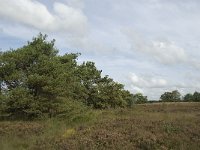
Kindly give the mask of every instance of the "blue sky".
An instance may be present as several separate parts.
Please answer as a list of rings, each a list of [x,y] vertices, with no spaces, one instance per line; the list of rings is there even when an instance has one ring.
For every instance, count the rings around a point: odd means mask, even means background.
[[[81,52],[82,54],[78,61],[90,60],[94,61],[99,69],[103,70],[103,75],[108,75],[117,81],[125,84],[125,88],[134,93],[141,92],[149,97],[149,99],[159,99],[160,95],[166,91],[178,89],[183,95],[188,92],[200,91],[200,23],[200,0],[99,0],[19,0],[15,1],[11,0],[0,0],[0,50],[2,51],[23,46],[29,40],[40,32],[48,34],[49,39],[56,39],[56,47],[60,50],[60,54],[72,52]]]

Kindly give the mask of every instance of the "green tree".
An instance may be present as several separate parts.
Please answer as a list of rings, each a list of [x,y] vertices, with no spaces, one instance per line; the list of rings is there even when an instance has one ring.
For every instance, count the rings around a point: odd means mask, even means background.
[[[185,95],[183,99],[184,101],[188,102],[193,101],[193,94],[189,93]]]
[[[193,95],[193,101],[196,102],[200,102],[200,93],[196,91],[195,91]]]
[[[81,96],[80,99],[83,100],[86,105],[93,106],[96,99],[96,95],[98,94],[97,86],[101,79],[101,70],[98,70],[96,67],[94,62],[83,62],[82,64],[77,67],[76,74],[80,84],[79,89],[82,91],[78,91],[77,95]]]
[[[77,73],[76,73],[79,78],[81,84],[81,88],[78,89],[82,89],[78,94],[86,105],[91,106],[94,108],[101,108],[99,109],[105,108],[109,108],[124,107],[128,104],[124,98],[126,97],[122,97],[126,94],[123,94],[124,89],[123,85],[113,81],[114,80],[108,77],[109,76],[102,77],[101,73],[102,71],[97,69],[94,62],[82,62],[84,63],[79,66],[78,65]]]
[[[165,92],[165,93],[161,95],[160,100],[164,102],[168,102],[173,101],[172,97],[173,99],[171,92]]]
[[[132,106],[134,97],[129,91],[124,90],[124,86],[121,84],[116,82],[107,76],[102,77],[101,73],[102,71],[97,69],[94,62],[84,62],[79,65],[77,63],[78,53],[73,54],[58,55],[58,51],[54,46],[55,40],[47,41],[47,36],[40,34],[40,35],[24,46],[15,50],[11,50],[0,53],[0,111],[14,117],[32,118],[42,116],[48,116],[50,117],[63,114],[72,110],[75,105],[70,105],[79,103],[81,107],[83,102],[86,106],[90,106],[94,108],[111,108]]]
[[[128,107],[130,108],[133,107],[135,103],[135,99],[134,94],[131,93],[127,90],[122,90],[122,97],[124,101],[125,99],[127,106]]]
[[[148,101],[147,96],[143,96],[143,94],[142,93],[138,93],[134,95],[134,99],[136,104],[141,104],[149,102]]]
[[[112,79],[107,76],[106,76],[97,84],[97,88],[98,92],[96,101],[94,101],[94,106],[97,108],[110,108],[123,107],[127,106],[127,102],[125,98],[124,91],[124,86],[121,84],[113,81],[113,79]]]
[[[170,93],[172,93],[172,97],[173,101],[180,101],[181,99],[181,95],[179,91],[177,90],[175,90]]]
[[[12,50],[1,53],[1,65],[0,69],[1,87],[1,94],[3,90],[4,95],[7,95],[6,107],[4,112],[9,113],[13,115],[39,116],[42,114],[46,114],[50,116],[53,116],[60,113],[64,111],[62,106],[66,102],[60,97],[66,97],[67,100],[71,100],[73,97],[73,92],[75,80],[74,76],[74,72],[76,67],[76,62],[77,54],[67,54],[63,56],[58,56],[58,51],[54,47],[54,40],[50,42],[46,41],[46,36],[40,35],[36,38],[35,38],[25,46],[16,50]]]
[[[165,92],[165,93],[161,95],[160,100],[164,102],[176,102],[181,100],[181,95],[179,91],[175,90],[171,92]]]

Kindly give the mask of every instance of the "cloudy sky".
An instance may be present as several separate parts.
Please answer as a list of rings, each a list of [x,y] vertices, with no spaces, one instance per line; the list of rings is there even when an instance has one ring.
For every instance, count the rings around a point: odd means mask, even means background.
[[[89,60],[94,61],[99,69],[103,70],[103,75],[108,75],[117,81],[123,83],[127,89],[134,93],[140,92],[146,95],[151,99],[158,99],[163,92],[177,89],[183,94],[189,92],[200,91],[200,10],[200,0],[0,0],[0,51],[4,51],[13,48],[17,48],[23,46],[29,40],[40,32],[48,34],[49,39],[56,39],[56,47],[60,50],[60,54],[72,52],[81,52],[82,54],[79,61]]]

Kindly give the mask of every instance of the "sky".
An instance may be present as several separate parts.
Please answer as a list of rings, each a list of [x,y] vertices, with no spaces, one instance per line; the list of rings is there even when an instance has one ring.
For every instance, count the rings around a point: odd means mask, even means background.
[[[133,93],[142,93],[152,100],[158,100],[165,91],[179,90],[182,95],[191,92],[200,91],[200,9],[200,0],[16,0],[0,0],[0,51],[5,51],[12,48],[15,49],[23,46],[40,32],[48,35],[48,40],[56,39],[56,46],[60,51],[60,55],[73,52],[74,53],[79,52],[82,54],[78,61],[94,61],[98,69],[103,71],[103,75],[108,75],[116,81],[125,85],[125,89],[129,90]]]

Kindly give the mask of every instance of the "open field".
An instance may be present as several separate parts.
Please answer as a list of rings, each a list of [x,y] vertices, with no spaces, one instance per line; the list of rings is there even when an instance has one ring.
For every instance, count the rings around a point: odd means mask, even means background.
[[[42,121],[34,121],[30,122],[20,121],[0,121],[0,150],[10,150],[14,149],[18,150],[29,149],[33,150],[58,149],[58,150],[85,149],[145,149],[143,150],[154,149],[164,150],[171,149],[190,149],[195,150],[200,149],[200,103],[158,103],[154,104],[135,105],[132,109],[125,109],[94,111],[84,112],[84,113],[73,118],[63,119],[53,119]]]

